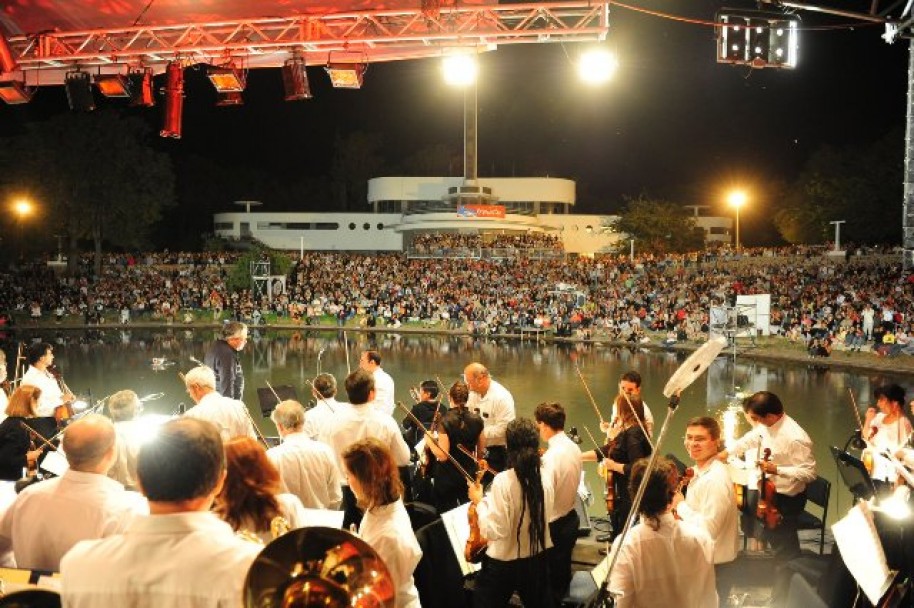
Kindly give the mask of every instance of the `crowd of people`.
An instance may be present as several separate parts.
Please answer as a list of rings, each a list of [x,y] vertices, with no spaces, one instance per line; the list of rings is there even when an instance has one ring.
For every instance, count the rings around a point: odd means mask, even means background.
[[[492,234],[430,233],[413,235],[409,249],[412,254],[433,257],[481,257],[481,250],[498,250],[500,255],[522,254],[537,251],[562,252],[563,248],[561,239],[558,235],[540,232]]]
[[[294,324],[336,323],[395,328],[411,323],[483,334],[540,331],[573,338],[639,342],[648,340],[648,332],[659,332],[670,341],[702,340],[712,326],[711,308],[732,306],[740,294],[771,294],[769,332],[806,347],[811,355],[826,356],[835,348],[870,351],[887,357],[913,353],[914,283],[898,261],[881,256],[855,256],[835,259],[815,250],[756,250],[737,257],[692,254],[661,256],[647,254],[631,261],[627,256],[565,257],[558,259],[412,259],[400,253],[362,254],[308,252],[295,262],[282,293],[273,298],[247,290],[230,292],[225,280],[235,258],[228,254],[161,254],[136,257],[111,256],[99,277],[61,277],[41,265],[0,276],[0,308],[37,321],[75,317],[90,323],[104,318],[125,324],[135,320],[171,322],[233,318],[255,324],[267,318]]]

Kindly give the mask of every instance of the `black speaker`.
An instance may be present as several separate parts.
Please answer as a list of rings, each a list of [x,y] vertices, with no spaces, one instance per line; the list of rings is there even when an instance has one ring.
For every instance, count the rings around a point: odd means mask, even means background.
[[[66,73],[65,80],[65,88],[68,101],[71,111],[89,112],[95,110],[95,103],[91,85],[91,79],[89,73],[78,71],[75,71]]]

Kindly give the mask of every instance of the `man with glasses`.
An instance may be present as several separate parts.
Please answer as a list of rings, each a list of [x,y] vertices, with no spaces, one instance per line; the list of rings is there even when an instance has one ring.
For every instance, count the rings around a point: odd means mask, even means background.
[[[248,337],[248,327],[242,322],[229,322],[224,324],[221,333],[222,337],[214,342],[206,353],[204,360],[205,365],[213,370],[216,380],[216,391],[223,396],[231,399],[242,400],[244,389],[244,380],[243,371],[238,353],[244,348]]]
[[[694,474],[687,487],[687,493],[684,498],[681,487],[673,498],[673,509],[681,520],[695,524],[706,530],[714,543],[714,563],[717,574],[718,592],[721,597],[727,597],[729,582],[728,569],[725,565],[734,561],[737,555],[739,539],[738,514],[736,507],[734,487],[725,464],[716,458],[720,449],[721,429],[716,419],[709,417],[694,417],[687,422],[684,443],[690,458],[694,461],[693,470]]]

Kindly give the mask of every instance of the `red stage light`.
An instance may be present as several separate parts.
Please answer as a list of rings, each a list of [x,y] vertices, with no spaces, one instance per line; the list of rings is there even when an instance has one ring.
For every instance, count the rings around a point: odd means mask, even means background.
[[[165,101],[163,119],[163,126],[160,132],[161,137],[181,138],[183,107],[183,89],[184,75],[183,66],[178,62],[170,62],[166,68]]]

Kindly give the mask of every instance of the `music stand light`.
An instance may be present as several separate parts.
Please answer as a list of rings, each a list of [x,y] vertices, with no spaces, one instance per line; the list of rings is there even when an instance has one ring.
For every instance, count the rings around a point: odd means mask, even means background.
[[[856,500],[869,500],[877,493],[872,479],[861,460],[853,456],[847,452],[831,445],[830,450],[837,464],[838,470],[844,483],[854,496]]]

